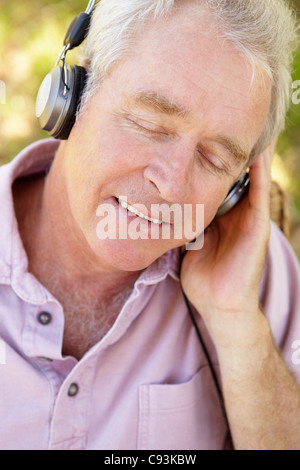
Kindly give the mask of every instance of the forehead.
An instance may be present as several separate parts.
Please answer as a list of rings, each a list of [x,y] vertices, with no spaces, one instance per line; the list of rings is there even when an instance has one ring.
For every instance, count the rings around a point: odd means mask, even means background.
[[[253,76],[253,69],[247,61],[235,48],[231,43],[217,40],[217,26],[210,12],[198,3],[188,1],[183,3],[184,7],[178,8],[169,16],[147,24],[143,33],[138,39],[132,53],[117,67],[119,80],[116,86],[127,96],[143,96],[149,90],[161,97],[165,97],[167,102],[173,104],[173,108],[183,115],[189,116],[191,122],[197,121],[199,125],[203,125],[203,131],[210,133],[217,132],[226,135],[234,128],[236,133],[249,140],[249,145],[255,143],[263,129],[270,101],[270,82],[267,76],[262,73]]]

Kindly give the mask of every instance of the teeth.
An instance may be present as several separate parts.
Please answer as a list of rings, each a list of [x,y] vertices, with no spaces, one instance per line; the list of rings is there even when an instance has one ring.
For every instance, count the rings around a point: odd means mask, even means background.
[[[156,224],[160,225],[164,223],[162,222],[157,219],[153,219],[143,214],[137,210],[133,207],[129,205],[125,202],[117,199],[118,203],[122,206],[121,207],[136,215],[141,218]]]

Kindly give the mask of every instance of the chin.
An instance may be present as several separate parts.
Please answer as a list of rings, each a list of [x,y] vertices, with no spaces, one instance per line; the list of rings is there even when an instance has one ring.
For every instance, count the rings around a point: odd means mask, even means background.
[[[129,271],[127,272],[141,271],[145,269],[149,266],[158,258],[173,247],[163,245],[160,240],[150,242],[147,240],[103,240],[101,243],[94,252],[96,251],[100,262],[110,270],[117,271]]]

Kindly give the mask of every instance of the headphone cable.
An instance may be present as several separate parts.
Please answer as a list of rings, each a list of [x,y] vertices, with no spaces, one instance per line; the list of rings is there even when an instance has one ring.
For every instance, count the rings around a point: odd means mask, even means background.
[[[223,416],[227,427],[228,433],[228,437],[230,444],[230,448],[234,449],[232,437],[226,410],[223,396],[221,388],[219,384],[215,370],[213,365],[207,348],[194,315],[191,308],[190,303],[185,294],[182,287],[182,285],[180,282],[181,289],[189,315],[191,319],[197,335],[198,339],[200,343],[210,369],[213,380],[218,396]],[[183,254],[181,259],[181,263],[187,251],[185,250]]]

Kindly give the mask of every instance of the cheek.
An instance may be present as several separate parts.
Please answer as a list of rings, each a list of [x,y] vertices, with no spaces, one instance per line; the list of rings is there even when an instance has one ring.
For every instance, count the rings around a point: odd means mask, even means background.
[[[107,133],[106,136],[101,136],[98,142],[99,154],[99,161],[101,168],[108,172],[112,172],[116,176],[120,176],[128,173],[140,167],[142,167],[146,160],[146,154],[144,149],[138,143],[127,137],[118,135],[118,133]]]
[[[87,133],[86,130],[81,131],[81,135],[89,135],[88,140],[79,138],[70,140],[69,145],[67,159],[67,173],[81,192],[85,191],[90,194],[94,191],[101,192],[102,188],[111,183],[132,172],[137,166],[138,162],[143,154],[140,148],[129,140],[113,132],[109,125],[100,132],[92,133]]]
[[[210,181],[208,178],[202,179],[202,184],[200,181],[197,187],[202,189],[197,190],[196,194],[193,198],[193,205],[199,204],[203,204],[204,214],[204,225],[205,227],[209,225],[213,219],[219,207],[227,196],[229,188],[229,184],[223,181],[214,181],[215,177]],[[193,211],[193,215],[197,213]]]

